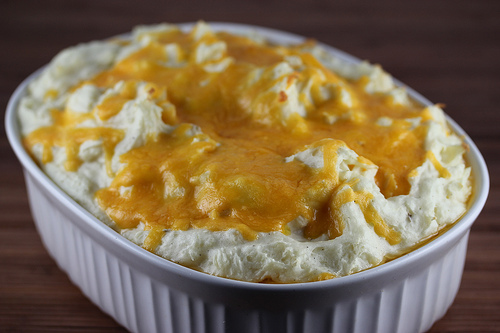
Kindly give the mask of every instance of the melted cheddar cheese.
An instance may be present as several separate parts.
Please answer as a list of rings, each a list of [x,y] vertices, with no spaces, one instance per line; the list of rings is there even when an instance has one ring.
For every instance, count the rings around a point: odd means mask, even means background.
[[[107,68],[67,89],[69,94],[91,89],[101,94],[84,113],[68,107],[50,109],[52,124],[38,128],[27,135],[24,142],[29,151],[41,146],[41,164],[52,163],[54,149],[64,149],[64,170],[75,173],[84,162],[79,149],[85,141],[99,142],[103,150],[104,164],[110,181],[95,192],[96,203],[121,230],[141,227],[148,233],[141,246],[155,253],[167,232],[201,229],[213,232],[237,230],[247,242],[255,240],[263,233],[279,232],[286,236],[299,231],[306,240],[335,239],[342,236],[349,220],[346,209],[354,210],[372,231],[391,246],[397,246],[402,240],[401,229],[387,223],[376,202],[410,194],[412,178],[418,178],[418,169],[428,160],[440,177],[451,177],[449,171],[429,148],[428,140],[429,122],[434,119],[429,109],[408,101],[401,102],[389,92],[370,92],[371,77],[365,74],[353,79],[342,77],[309,52],[312,42],[291,46],[274,45],[223,32],[200,32],[201,27],[188,32],[173,28],[139,34],[140,45]],[[131,144],[125,144],[127,132],[115,120],[123,116],[122,122],[148,122],[147,118],[135,118],[133,114],[148,109],[162,130],[136,134]],[[62,94],[52,89],[47,91],[45,99],[54,100]],[[331,278],[339,272],[317,273],[315,280]],[[349,159],[340,156],[340,151],[349,151]],[[121,40],[120,45],[125,48],[133,44]],[[363,177],[373,177],[369,187]],[[299,227],[290,225],[294,221],[302,221]]]

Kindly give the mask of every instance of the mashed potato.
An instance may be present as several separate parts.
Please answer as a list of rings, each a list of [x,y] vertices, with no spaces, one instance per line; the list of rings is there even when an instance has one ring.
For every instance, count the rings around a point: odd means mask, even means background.
[[[354,65],[338,59],[310,41],[297,45],[275,45],[250,32],[246,36],[214,31],[201,21],[188,32],[167,24],[135,28],[130,38],[84,44],[62,51],[29,86],[29,93],[22,100],[18,109],[25,145],[46,173],[74,199],[99,219],[133,242],[162,257],[185,266],[222,277],[257,282],[307,282],[353,274],[405,253],[459,219],[464,212],[471,192],[470,171],[463,158],[465,148],[461,139],[450,131],[440,106],[421,106],[410,99],[403,88],[395,86],[391,77],[379,67],[364,62]]]

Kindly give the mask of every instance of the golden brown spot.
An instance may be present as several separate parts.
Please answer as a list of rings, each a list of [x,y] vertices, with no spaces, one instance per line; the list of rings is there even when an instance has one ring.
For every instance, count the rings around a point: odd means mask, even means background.
[[[278,100],[279,102],[283,102],[287,101],[288,97],[286,93],[284,91],[280,91]]]

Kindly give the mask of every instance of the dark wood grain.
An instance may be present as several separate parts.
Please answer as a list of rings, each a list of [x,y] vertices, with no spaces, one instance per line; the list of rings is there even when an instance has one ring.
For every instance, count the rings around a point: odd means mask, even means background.
[[[498,222],[500,190],[500,111],[500,1],[400,1],[396,0],[360,1],[295,0],[281,1],[157,1],[81,0],[15,1],[3,0],[0,5],[0,107],[4,110],[10,95],[22,79],[47,62],[61,49],[77,43],[103,38],[128,31],[135,25],[161,22],[214,21],[227,21],[259,25],[285,30],[314,38],[360,57],[383,65],[389,72],[433,101],[446,104],[446,110],[474,139],[486,159],[491,175],[491,191],[486,207],[472,229],[462,285],[455,302],[444,318],[435,324],[430,332],[500,332],[500,226]],[[0,332],[121,332],[126,331],[86,299],[48,255],[40,241],[30,214],[21,169],[7,142],[2,125],[0,139]]]

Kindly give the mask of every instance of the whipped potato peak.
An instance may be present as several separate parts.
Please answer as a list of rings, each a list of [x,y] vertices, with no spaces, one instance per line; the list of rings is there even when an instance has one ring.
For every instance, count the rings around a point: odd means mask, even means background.
[[[461,139],[450,131],[440,106],[420,106],[380,67],[368,63],[352,64],[339,59],[313,42],[291,45],[276,45],[250,30],[245,36],[214,29],[203,21],[188,30],[169,24],[135,27],[129,38],[83,44],[62,51],[29,86],[27,95],[21,100],[18,110],[25,146],[49,177],[74,199],[99,219],[133,242],[162,257],[197,270],[223,277],[247,281],[288,283],[314,281],[349,275],[381,264],[388,259],[402,255],[456,221],[464,214],[471,191],[470,170],[464,160],[465,149]]]

